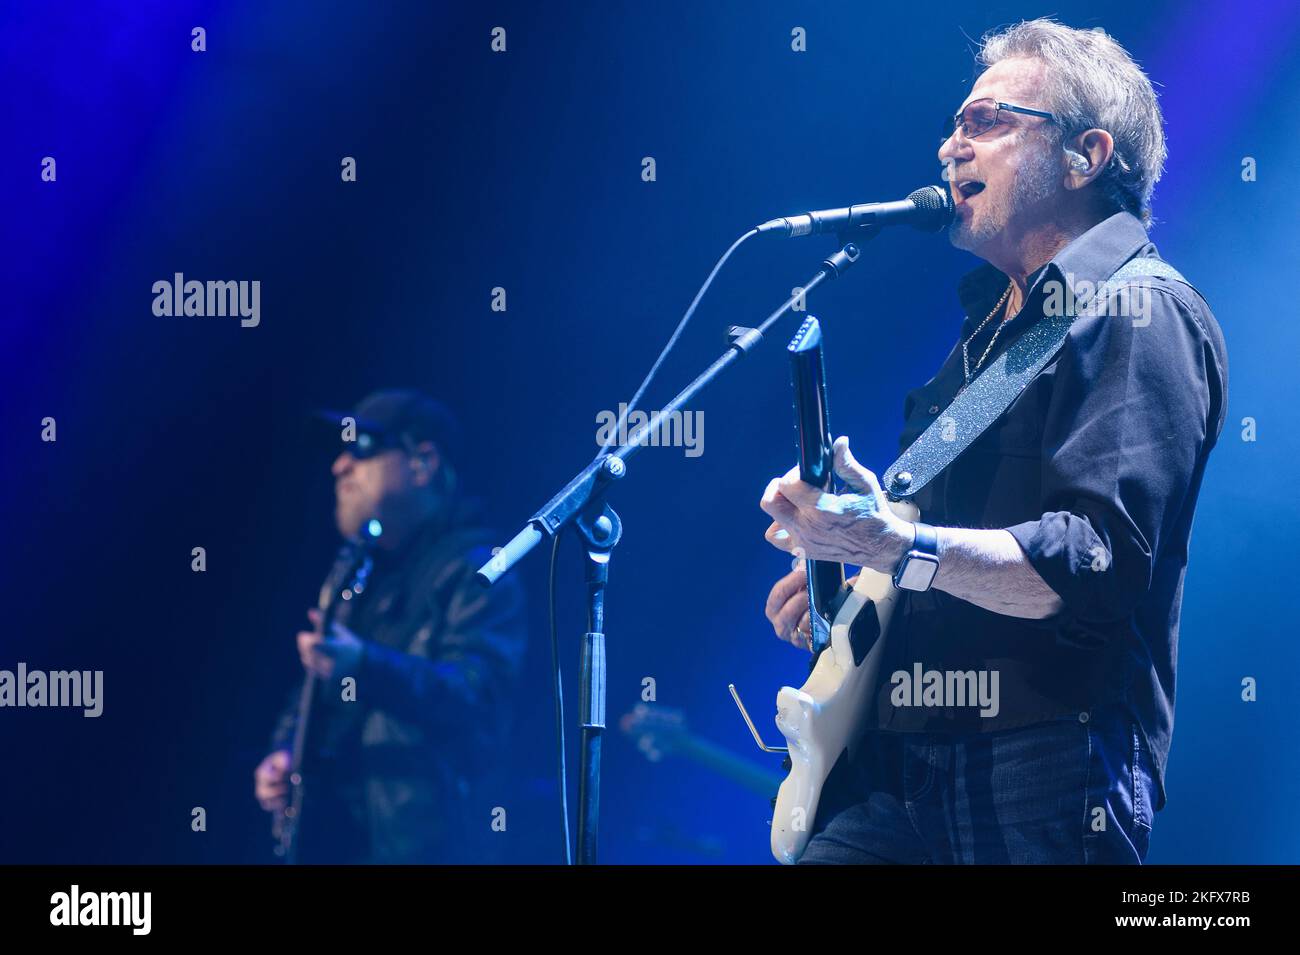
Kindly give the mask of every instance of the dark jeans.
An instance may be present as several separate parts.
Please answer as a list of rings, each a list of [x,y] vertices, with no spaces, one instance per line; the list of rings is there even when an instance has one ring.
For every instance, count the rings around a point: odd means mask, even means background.
[[[1154,766],[1133,720],[1119,706],[1093,709],[1085,723],[1080,717],[995,733],[963,735],[871,732],[837,803],[824,803],[801,864],[960,863],[1003,864],[1140,864],[1146,855],[1153,818]]]

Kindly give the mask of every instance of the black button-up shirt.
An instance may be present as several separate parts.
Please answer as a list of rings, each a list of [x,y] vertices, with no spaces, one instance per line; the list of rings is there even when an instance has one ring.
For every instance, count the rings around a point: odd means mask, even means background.
[[[1147,276],[1129,281],[1149,289],[1149,308],[1140,315],[1083,315],[1075,319],[1063,348],[1002,416],[916,497],[924,522],[942,526],[1008,529],[1042,578],[1063,600],[1063,610],[1047,620],[1027,620],[994,613],[937,590],[907,595],[891,633],[876,706],[879,728],[908,732],[968,732],[1001,730],[1056,719],[1084,719],[1091,708],[1112,702],[1126,705],[1146,738],[1164,803],[1164,773],[1173,723],[1177,634],[1190,531],[1207,458],[1222,428],[1226,410],[1227,368],[1223,336],[1206,302],[1189,284]],[[983,368],[1044,314],[1048,281],[1063,282],[1085,298],[1087,281],[1096,287],[1134,256],[1159,257],[1138,219],[1119,212],[1073,241],[1037,273],[1020,313],[1004,326]],[[946,409],[964,383],[962,343],[970,337],[1007,287],[1008,277],[987,264],[963,278],[958,293],[966,316],[959,341],[933,379],[907,395],[900,448],[905,448]],[[912,674],[917,663],[925,671],[998,671],[999,707],[995,717],[981,716],[979,707],[894,706],[890,676],[899,669]],[[1000,320],[999,315],[968,346],[972,374]]]

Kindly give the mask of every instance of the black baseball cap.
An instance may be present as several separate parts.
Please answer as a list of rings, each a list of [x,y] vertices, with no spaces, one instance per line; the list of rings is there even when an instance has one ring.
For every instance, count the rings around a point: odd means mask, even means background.
[[[356,420],[356,441],[347,443],[346,448],[354,457],[364,458],[390,448],[412,449],[421,442],[432,441],[447,461],[457,461],[460,450],[460,428],[455,418],[443,404],[416,390],[391,389],[374,392],[364,398],[350,411],[317,410],[314,416],[340,427],[345,416]]]

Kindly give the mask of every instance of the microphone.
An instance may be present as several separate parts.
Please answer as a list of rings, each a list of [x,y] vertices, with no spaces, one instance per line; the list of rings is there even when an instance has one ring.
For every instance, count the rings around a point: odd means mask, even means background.
[[[758,232],[778,232],[787,237],[796,237],[815,234],[852,232],[856,230],[875,231],[885,226],[908,225],[923,231],[936,232],[945,227],[953,218],[953,205],[948,191],[944,187],[931,185],[915,190],[904,200],[861,204],[848,207],[813,211],[804,214],[770,220],[757,227]]]

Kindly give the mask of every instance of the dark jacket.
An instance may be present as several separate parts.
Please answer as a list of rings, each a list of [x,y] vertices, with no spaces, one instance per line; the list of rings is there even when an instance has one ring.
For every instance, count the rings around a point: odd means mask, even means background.
[[[507,577],[488,590],[475,583],[474,571],[490,558],[490,536],[473,522],[472,510],[462,505],[425,523],[398,553],[379,553],[365,593],[345,605],[339,617],[365,644],[355,678],[356,701],[344,703],[340,685],[321,683],[310,729],[299,856],[302,862],[477,862],[491,859],[494,800],[477,786],[500,761],[507,740],[509,703],[525,650],[522,592],[517,581]],[[275,750],[291,748],[299,693],[295,691],[272,737]]]

